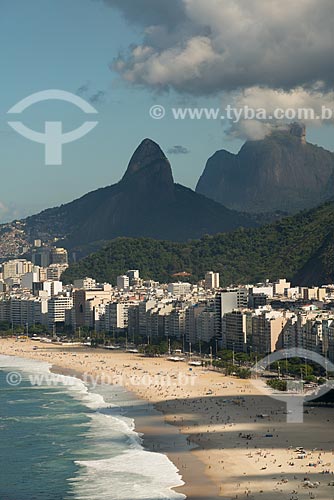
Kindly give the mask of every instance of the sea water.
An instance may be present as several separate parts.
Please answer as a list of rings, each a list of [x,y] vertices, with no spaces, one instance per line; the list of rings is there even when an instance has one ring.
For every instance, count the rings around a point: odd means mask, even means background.
[[[183,484],[176,468],[165,455],[144,450],[140,436],[135,431],[134,419],[127,417],[128,395],[121,387],[104,386],[92,392],[82,381],[73,377],[57,376],[55,385],[49,364],[41,362],[0,355],[0,500],[7,500],[148,500],[169,499],[178,500],[186,497],[170,489]]]

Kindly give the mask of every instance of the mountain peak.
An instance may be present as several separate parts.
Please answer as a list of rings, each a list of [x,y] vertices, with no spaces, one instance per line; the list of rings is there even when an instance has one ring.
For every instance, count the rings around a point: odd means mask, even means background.
[[[139,173],[139,172],[146,171],[145,173],[149,175],[154,173],[158,170],[163,171],[169,176],[171,181],[173,182],[171,167],[168,160],[159,145],[151,139],[147,138],[142,141],[133,154],[131,158],[127,169],[123,179],[128,178]]]
[[[294,122],[282,127],[277,127],[277,129],[273,129],[270,135],[275,138],[277,135],[284,134],[287,136],[292,136],[298,139],[299,139],[300,144],[304,145],[307,143],[306,140],[306,128],[305,124],[298,122]]]
[[[306,144],[306,127],[304,124],[296,122],[295,122],[291,124],[289,130],[290,134],[300,139],[301,144]]]
[[[228,208],[240,211],[253,213],[270,212],[282,212],[295,213],[301,210],[312,208],[333,197],[334,187],[334,153],[306,142],[304,124],[294,123],[284,128],[278,128],[263,140],[247,141],[236,155],[223,151],[218,152],[208,160],[204,171],[196,187],[196,191],[223,204]]]

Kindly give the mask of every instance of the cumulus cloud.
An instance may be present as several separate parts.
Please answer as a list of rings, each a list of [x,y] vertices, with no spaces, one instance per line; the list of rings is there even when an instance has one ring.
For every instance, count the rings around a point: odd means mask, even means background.
[[[180,145],[175,145],[167,150],[167,154],[172,155],[188,154],[190,153],[189,149],[184,146]]]
[[[153,0],[104,0],[108,5],[118,8],[129,21],[145,26],[142,43],[131,47],[126,55],[119,56],[114,62],[114,68],[129,82],[146,85],[156,89],[168,89],[200,95],[260,85],[275,88],[289,89],[299,86],[311,87],[315,80],[320,80],[332,87],[334,72],[333,46],[334,42],[333,26],[334,4],[332,0],[322,0],[316,3],[312,0],[299,0],[295,3],[288,0],[209,0],[176,0],[165,2]]]
[[[257,103],[260,107],[272,109],[274,104],[294,107],[307,104],[318,107],[333,99],[334,65],[333,49],[334,43],[334,32],[333,28],[334,0],[299,0],[294,2],[290,0],[177,0],[162,1],[152,0],[104,0],[105,4],[119,10],[128,21],[142,29],[142,40],[137,45],[131,45],[114,60],[111,67],[127,82],[157,91],[173,90],[183,95],[199,96],[222,95],[232,103],[253,105]],[[231,126],[230,133],[247,137],[252,136],[259,137],[271,129],[270,123],[256,120],[251,123],[242,121]]]
[[[334,92],[325,90],[320,84],[316,84],[313,89],[307,90],[301,87],[296,88],[288,91],[257,87],[248,88],[241,92],[225,98],[223,103],[232,105],[240,115],[240,119],[232,118],[230,127],[227,132],[232,138],[253,139],[255,140],[264,138],[273,128],[276,129],[294,121],[301,122],[307,125],[311,125],[334,124]],[[246,114],[247,108],[258,115],[253,119],[247,119]]]

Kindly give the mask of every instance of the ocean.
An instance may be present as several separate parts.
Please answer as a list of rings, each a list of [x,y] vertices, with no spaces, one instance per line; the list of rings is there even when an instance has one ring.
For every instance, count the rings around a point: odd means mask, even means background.
[[[186,497],[170,488],[182,485],[182,480],[176,468],[165,455],[144,450],[141,437],[135,431],[134,419],[129,417],[129,407],[135,404],[126,391],[118,386],[104,386],[92,390],[75,377],[56,376],[57,385],[50,384],[50,367],[47,363],[0,355],[0,500],[154,500],[163,499],[180,500]]]

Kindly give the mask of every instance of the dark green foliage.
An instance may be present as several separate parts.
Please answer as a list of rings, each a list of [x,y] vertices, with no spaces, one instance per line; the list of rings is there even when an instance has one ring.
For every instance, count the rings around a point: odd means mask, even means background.
[[[40,213],[25,220],[25,231],[27,238],[31,241],[40,237],[44,240],[57,240],[78,258],[98,249],[103,242],[119,237],[144,237],[175,241],[186,241],[190,238],[199,238],[204,235],[233,230],[238,227],[256,227],[266,217],[262,215],[254,218],[249,215],[230,210],[218,203],[174,182],[170,164],[158,145],[148,139],[142,142],[133,155],[123,178],[116,184],[93,191],[70,203]]]
[[[223,370],[224,370],[225,375],[229,375],[227,376],[233,375],[238,377],[239,378],[246,379],[251,378],[252,373],[250,369],[247,367],[233,365],[232,362],[220,359],[218,360],[213,360],[212,365],[217,368]],[[232,351],[231,354],[232,356]]]
[[[271,379],[266,381],[266,384],[272,388],[276,390],[282,391],[285,392],[287,391],[287,382],[286,380],[276,379]]]
[[[179,243],[141,238],[121,238],[113,240],[102,249],[70,267],[63,275],[64,281],[70,282],[77,278],[88,276],[96,279],[101,282],[106,281],[115,283],[116,276],[134,268],[140,269],[142,277],[166,282],[178,279],[171,276],[175,273],[183,271],[191,273],[190,281],[195,282],[203,278],[206,271],[213,270],[220,273],[222,286],[234,283],[254,283],[268,279],[274,280],[281,277],[285,277],[300,285],[319,285],[334,282],[334,202],[329,202],[316,209],[283,219],[269,225],[254,229],[239,228],[233,232],[204,237],[187,243]]]

